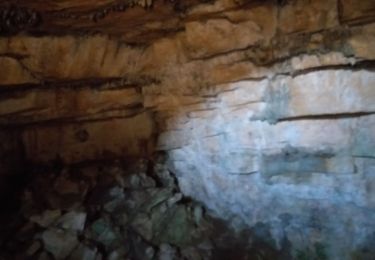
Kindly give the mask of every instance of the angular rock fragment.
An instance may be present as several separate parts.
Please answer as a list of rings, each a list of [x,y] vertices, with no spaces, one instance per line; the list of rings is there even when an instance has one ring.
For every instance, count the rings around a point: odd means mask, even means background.
[[[48,228],[46,227],[48,227],[56,221],[61,215],[61,210],[57,209],[58,210],[48,210],[44,211],[41,215],[35,215],[30,217],[30,221],[36,223],[42,227]]]
[[[120,187],[114,186],[116,187],[111,188],[109,191],[109,196],[112,198],[119,199],[123,199],[124,197],[124,193],[122,188]]]
[[[118,198],[120,199],[117,199],[111,200],[104,204],[103,207],[103,208],[106,212],[114,214],[115,211],[125,204],[124,199]]]
[[[78,231],[83,231],[85,224],[87,214],[84,212],[80,212],[72,211],[67,213],[60,218],[58,219],[56,224],[60,227],[67,230]]]
[[[160,247],[158,254],[158,260],[172,260],[176,259],[177,250],[175,248],[168,244],[161,244]]]
[[[132,235],[129,256],[131,259],[150,260],[154,258],[155,252],[155,251],[151,245],[147,243],[137,235]]]
[[[39,251],[42,247],[42,246],[41,242],[37,240],[38,241],[34,241],[28,248],[26,252],[26,254],[29,258],[30,257],[36,254],[38,250]]]
[[[188,247],[181,250],[181,255],[183,259],[190,259],[199,260],[203,259],[203,258],[200,253],[198,249],[194,247]]]
[[[150,195],[146,192],[142,190],[136,190],[127,193],[127,198],[125,201],[125,206],[129,214],[134,214],[138,211],[140,206],[144,203],[146,202]]]
[[[118,239],[118,236],[109,221],[103,218],[100,218],[93,223],[91,227],[91,233],[92,239],[102,244],[107,248],[113,246]]]
[[[125,259],[128,252],[128,251],[125,247],[121,247],[111,252],[108,256],[108,260],[120,260]]]
[[[183,197],[182,193],[177,193],[172,196],[174,197],[172,197],[167,200],[167,204],[169,208],[170,207],[180,201]]]
[[[120,200],[124,199],[124,193],[123,188],[119,186],[115,186],[97,185],[92,191],[88,201],[89,204],[95,206],[100,206],[112,203],[114,199],[115,200]],[[110,211],[110,207],[109,205],[109,209]]]
[[[65,176],[66,170],[62,170],[62,175],[55,178],[45,179],[42,185],[56,187],[47,191],[46,197],[54,206],[55,210],[44,210],[42,214],[30,216],[30,221],[15,234],[26,239],[10,241],[9,248],[15,248],[31,239],[41,239],[33,241],[22,255],[42,260],[53,259],[82,260],[123,259],[138,259],[142,260],[161,259],[179,259],[177,253],[181,252],[186,259],[201,259],[201,255],[209,256],[209,250],[200,249],[193,246],[201,241],[200,237],[205,229],[203,220],[203,211],[201,207],[183,202],[183,197],[169,172],[164,168],[163,182],[160,178],[156,180],[146,174],[146,163],[143,161],[131,170],[139,168],[140,172],[130,175],[118,165],[108,171],[104,168],[97,173],[94,167],[85,167],[85,175],[77,174],[77,178],[69,179]],[[90,185],[85,185],[81,183],[86,176],[91,176]],[[122,184],[112,176],[105,175],[121,174]],[[36,199],[31,193],[28,202],[34,204]],[[88,187],[84,194],[76,193],[84,186]],[[38,234],[40,227],[49,228]],[[90,174],[87,169],[92,169],[96,173]],[[54,190],[57,186],[60,190]]]
[[[76,235],[73,233],[65,231],[56,228],[52,228],[43,232],[42,237],[43,242],[46,251],[50,252],[57,260],[67,258],[74,249],[79,243]]]
[[[123,187],[129,189],[130,189],[151,188],[156,186],[156,184],[154,180],[150,177],[145,174],[146,173],[142,173],[140,174],[135,174],[131,175],[124,179]]]
[[[201,206],[197,205],[198,206],[195,206],[193,210],[194,220],[197,226],[198,225],[199,225],[202,219],[203,213],[203,208]]]
[[[73,252],[68,259],[71,260],[95,260],[97,255],[97,250],[98,249],[89,247],[81,243]]]
[[[142,206],[142,210],[145,212],[149,212],[155,207],[169,199],[172,195],[172,190],[168,188],[163,188],[161,189],[154,189],[150,191],[150,199],[143,204]]]
[[[140,184],[142,188],[152,188],[156,186],[156,184],[155,180],[154,180],[150,177],[143,173],[141,174],[140,175]]]
[[[144,213],[139,213],[141,214],[137,214],[131,224],[131,227],[134,228],[135,231],[146,240],[150,241],[151,240],[153,235],[152,232],[152,224],[151,220],[148,215]]]
[[[154,170],[156,175],[164,187],[173,187],[177,186],[174,184],[176,183],[174,178],[165,165],[160,164],[156,164],[154,167]]]
[[[156,243],[167,243],[179,246],[185,246],[190,244],[196,240],[197,232],[195,229],[194,224],[187,210],[184,206],[181,205],[170,208],[164,213],[160,213],[156,212],[152,215],[153,227],[153,231],[154,235],[153,240]]]

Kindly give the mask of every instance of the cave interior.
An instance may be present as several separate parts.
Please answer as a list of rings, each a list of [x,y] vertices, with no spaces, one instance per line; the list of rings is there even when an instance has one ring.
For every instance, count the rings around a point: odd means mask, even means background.
[[[375,0],[52,0],[0,0],[0,260],[253,260],[375,260]]]

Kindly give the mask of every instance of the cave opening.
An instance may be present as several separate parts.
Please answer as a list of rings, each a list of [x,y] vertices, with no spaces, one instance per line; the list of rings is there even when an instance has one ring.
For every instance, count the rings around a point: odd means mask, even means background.
[[[371,0],[289,0],[193,0],[189,1],[137,0],[60,0],[0,0],[0,222],[0,259],[73,260],[250,260],[375,260],[375,63],[375,2]]]

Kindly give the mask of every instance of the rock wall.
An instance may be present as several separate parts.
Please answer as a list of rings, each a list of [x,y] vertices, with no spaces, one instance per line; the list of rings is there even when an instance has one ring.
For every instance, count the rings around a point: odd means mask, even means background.
[[[188,60],[170,69],[162,87],[145,88],[147,106],[156,108],[161,133],[158,140],[158,149],[167,150],[170,156],[170,165],[177,174],[180,186],[184,193],[203,202],[215,215],[228,220],[238,229],[250,228],[257,238],[281,248],[290,247],[297,259],[313,259],[318,255],[324,255],[331,259],[366,259],[373,254],[374,219],[375,121],[374,110],[375,90],[374,55],[373,50],[375,26],[369,22],[374,3],[361,4],[347,1],[292,1],[281,7],[261,3],[245,11],[222,11],[219,17],[187,24],[182,44]]]
[[[77,38],[73,37],[45,37],[39,38],[18,36],[1,40],[0,65],[6,71],[0,75],[2,101],[0,105],[1,125],[10,132],[19,129],[27,159],[33,162],[44,163],[58,159],[66,163],[74,163],[90,160],[110,159],[126,156],[146,156],[152,149],[154,129],[150,111],[146,111],[142,104],[143,100],[140,87],[153,80],[138,74],[136,79],[126,75],[136,61],[134,55],[138,55],[139,51],[130,50],[127,46],[103,36]]]
[[[6,70],[0,77],[1,86],[0,122],[7,130],[20,129],[27,158],[42,163],[59,157],[66,163],[116,156],[148,154],[152,149],[154,132],[158,132],[156,149],[169,153],[169,165],[177,175],[182,192],[202,202],[216,215],[230,221],[238,229],[251,228],[255,235],[279,248],[289,246],[295,255],[324,250],[331,259],[362,258],[371,253],[375,225],[372,220],[375,216],[375,85],[374,60],[375,26],[374,1],[331,0],[261,1],[238,1],[222,0],[195,6],[187,11],[184,18],[184,30],[158,40],[146,46],[130,47],[120,40],[105,36],[71,37],[44,37],[16,36],[0,40],[0,66]]]

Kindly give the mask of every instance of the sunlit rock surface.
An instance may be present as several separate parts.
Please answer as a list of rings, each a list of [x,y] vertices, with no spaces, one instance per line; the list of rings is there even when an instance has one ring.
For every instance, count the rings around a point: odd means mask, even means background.
[[[148,19],[141,27],[158,32],[156,37],[129,36],[132,31],[110,27],[116,22],[126,18],[127,11],[118,18],[111,13],[97,24],[98,30],[112,35],[75,35],[38,37],[19,35],[0,39],[0,63],[5,72],[0,75],[0,121],[5,134],[18,135],[26,160],[35,163],[47,163],[55,160],[70,164],[90,160],[152,154],[154,148],[168,153],[168,165],[176,175],[183,193],[203,203],[214,215],[227,221],[239,230],[252,230],[255,240],[262,240],[279,250],[287,247],[295,258],[326,256],[330,259],[371,259],[375,229],[375,76],[375,34],[374,1],[331,0],[327,1],[266,1],[262,2],[220,0],[194,5],[175,17],[178,30],[172,32],[170,27],[160,34],[161,24]],[[80,17],[72,30],[93,28],[92,22],[84,26]],[[129,45],[139,38],[142,45]]]

